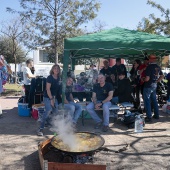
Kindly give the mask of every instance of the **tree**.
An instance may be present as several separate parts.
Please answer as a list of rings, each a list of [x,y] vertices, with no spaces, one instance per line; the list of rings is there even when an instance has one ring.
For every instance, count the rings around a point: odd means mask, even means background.
[[[51,62],[55,63],[54,51],[53,48],[52,49],[50,45],[49,47],[45,47],[45,50],[48,55],[47,56],[49,60],[49,62]],[[65,36],[66,37],[72,37],[84,35],[85,33],[83,30],[78,28],[79,29],[72,30],[72,32],[68,32]],[[58,62],[61,62],[62,64],[63,52],[64,47],[63,44],[64,46],[63,42],[61,42],[59,47],[58,48]],[[63,41],[62,39],[61,41]]]
[[[15,76],[16,74],[16,64],[20,61],[21,57],[22,54],[24,58],[25,56],[26,58],[26,54],[25,52],[22,48],[22,40],[25,39],[26,34],[25,27],[24,28],[20,20],[20,19],[17,18],[10,21],[9,22],[1,23],[1,29],[0,31],[3,36],[1,38],[2,41],[5,45],[6,46],[4,50],[5,50],[4,52],[7,56],[7,61],[9,61],[8,56],[11,60],[15,65]],[[12,60],[11,58],[12,56]],[[8,55],[9,53],[9,56]]]
[[[11,39],[9,37],[1,36],[0,39],[0,54],[4,55],[7,62],[10,63],[15,63],[14,56],[13,58],[12,51],[12,47],[13,47]],[[20,63],[25,61],[26,54],[25,51],[21,45],[18,45],[18,47],[16,51],[16,63]]]
[[[152,7],[157,9],[161,12],[161,16],[160,18],[155,16],[154,14],[150,14],[148,18],[142,18],[144,19],[140,22],[139,23],[137,28],[138,30],[154,34],[163,34],[169,36],[170,34],[170,9],[166,9],[164,8],[159,4],[158,4],[151,0],[148,0],[147,3],[148,4],[152,6]]]
[[[100,4],[95,1],[97,0],[20,0],[20,6],[25,10],[21,11],[18,11],[7,8],[7,11],[14,12],[18,12],[21,17],[23,22],[30,22],[29,30],[34,31],[32,42],[28,45],[35,44],[38,46],[48,47],[52,51],[52,55],[55,59],[56,64],[58,61],[58,54],[62,54],[63,50],[63,39],[73,34],[73,33],[80,25],[93,19],[96,17],[96,11],[98,11]]]
[[[94,32],[100,32],[105,30],[105,27],[108,25],[106,23],[100,20],[95,20],[93,30],[94,28]]]
[[[75,64],[78,65],[89,65],[98,63],[99,59],[97,58],[86,58],[86,55],[84,59],[76,59],[76,60]]]

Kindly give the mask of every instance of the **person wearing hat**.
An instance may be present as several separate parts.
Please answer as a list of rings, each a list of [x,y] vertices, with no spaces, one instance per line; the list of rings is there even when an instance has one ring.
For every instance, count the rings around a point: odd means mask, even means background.
[[[125,77],[125,72],[119,72],[118,79],[119,77],[118,83],[118,87],[114,92],[113,96],[112,101],[114,104],[126,102],[134,102],[134,100],[132,96],[132,87],[129,79]]]
[[[127,76],[127,72],[126,68],[124,64],[121,64],[121,58],[116,58],[116,63],[112,68],[112,75],[114,75],[116,84],[118,83],[119,75],[118,77],[119,73],[122,73],[122,71],[126,78]]]
[[[152,54],[148,56],[149,60],[149,64],[146,69],[145,74],[146,76],[144,80],[145,83],[144,84],[143,94],[144,104],[146,112],[146,116],[145,121],[147,122],[151,122],[152,120],[152,118],[157,119],[159,119],[159,112],[158,105],[156,97],[156,93],[157,83],[161,81],[164,77],[160,67],[156,64],[156,59],[157,59],[156,55]],[[151,102],[153,105],[154,110],[154,114],[152,117],[151,106]]]
[[[69,113],[72,119],[73,126],[76,128],[76,126],[78,119],[80,116],[82,112],[82,107],[79,103],[75,103],[74,100],[72,92],[73,78],[71,77],[67,77],[66,83],[65,96],[64,105],[64,109],[68,110]],[[62,105],[62,86],[60,85],[59,95],[61,95],[57,97],[59,98],[57,99],[60,104],[61,107]]]

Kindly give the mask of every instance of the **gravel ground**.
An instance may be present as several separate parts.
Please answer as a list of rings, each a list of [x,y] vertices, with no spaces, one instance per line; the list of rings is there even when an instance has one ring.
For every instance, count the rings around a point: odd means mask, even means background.
[[[164,114],[166,113],[161,113],[160,119],[151,123],[146,125],[143,133],[139,134],[135,134],[132,129],[128,129],[118,121],[114,122],[111,118],[110,123],[110,130],[106,133],[101,132],[101,130],[93,130],[94,122],[90,119],[86,119],[84,128],[82,125],[80,120],[79,122],[78,127],[78,131],[87,131],[94,132],[100,134],[104,137],[105,141],[105,146],[113,151],[108,152],[104,151],[99,152],[95,154],[94,159],[94,164],[109,164],[111,170],[165,170],[170,170],[170,115]],[[40,137],[36,136],[36,121],[29,117],[19,117],[18,114],[17,105],[18,97],[9,96],[7,97],[1,97],[0,102],[2,106],[3,110],[3,118],[0,119],[0,170],[41,170],[38,156],[37,147],[38,143],[45,140],[53,135],[48,129],[45,129],[44,136]]]

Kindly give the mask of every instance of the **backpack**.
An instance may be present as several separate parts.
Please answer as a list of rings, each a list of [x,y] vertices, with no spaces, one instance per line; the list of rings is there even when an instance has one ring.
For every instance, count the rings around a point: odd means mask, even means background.
[[[35,93],[40,93],[44,92],[44,91],[46,87],[46,79],[42,77],[39,77],[35,79]]]
[[[135,124],[136,115],[141,115],[141,113],[139,112],[131,112],[128,110],[126,110],[121,120],[123,123],[124,124],[129,128],[134,128]],[[143,123],[144,121],[144,119],[142,115],[141,118],[143,118]]]
[[[37,77],[39,78],[34,78],[31,80],[30,95],[29,105],[28,103],[29,108],[33,107],[32,106],[32,104],[38,104],[42,102],[43,100],[43,92],[45,91],[46,85],[46,78],[42,77]]]

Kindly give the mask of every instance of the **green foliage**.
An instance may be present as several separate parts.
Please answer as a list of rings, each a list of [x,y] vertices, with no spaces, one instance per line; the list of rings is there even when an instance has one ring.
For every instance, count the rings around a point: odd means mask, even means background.
[[[19,19],[20,18],[15,18],[17,19],[13,19],[7,22],[3,22],[1,23],[0,34],[1,34],[0,39],[0,54],[4,55],[5,56],[8,63],[20,63],[24,61],[25,61],[26,53],[24,49],[23,48],[23,43],[21,43],[25,40],[25,36],[26,32],[22,24]]]
[[[70,33],[69,31],[66,35],[63,36],[65,37],[61,37],[64,35],[60,34],[58,37],[58,41],[59,39],[61,43],[58,44],[57,53],[58,51],[58,62],[61,63],[62,63],[63,53],[63,47],[64,49],[63,42],[63,38],[69,38],[82,35],[85,33],[80,29],[72,29]],[[50,62],[55,63],[55,59],[54,46],[51,45],[50,47],[50,45],[45,47],[45,52],[49,55],[47,55],[49,63]]]
[[[94,32],[100,32],[105,30],[105,27],[108,25],[106,23],[100,20],[95,20],[93,28]]]
[[[1,35],[0,40],[0,44],[2,44],[1,53],[2,54],[6,57],[7,62],[15,64],[15,75],[16,73],[16,64],[21,62],[25,60],[24,59],[26,56],[26,54],[22,47],[23,44],[22,43],[25,38],[26,33],[24,25],[22,24],[18,18],[10,21],[9,22],[1,23],[1,27],[0,31]]]
[[[99,60],[98,58],[86,58],[86,55],[85,58],[77,59],[76,60],[75,64],[78,65],[87,65],[96,64],[100,61]]]
[[[95,1],[97,0],[40,0],[20,0],[20,4],[24,11],[17,11],[7,8],[7,11],[19,13],[24,23],[29,23],[27,28],[30,32],[28,40],[25,44],[26,46],[34,48],[40,46],[44,47],[48,47],[49,51],[49,55],[51,59],[53,58],[56,62],[58,54],[61,55],[63,52],[63,42],[64,38],[76,36],[81,32],[78,28],[80,25],[93,19],[96,17],[96,13],[101,5]]]
[[[0,54],[4,55],[6,60],[7,60],[8,63],[15,63],[15,60],[14,60],[12,48],[13,48],[13,43],[11,39],[9,37],[1,36],[0,39]],[[16,63],[20,63],[25,61],[26,60],[25,58],[26,54],[22,46],[20,45],[15,44],[16,47],[17,45],[16,54],[15,52],[16,58]]]
[[[170,34],[170,9],[166,9],[164,8],[159,4],[158,4],[151,0],[148,0],[147,3],[148,4],[152,6],[152,7],[157,9],[161,12],[161,16],[160,18],[155,16],[154,14],[150,14],[148,18],[142,18],[144,19],[140,22],[139,23],[137,29],[140,31],[142,31],[154,34],[163,34],[169,36]]]

